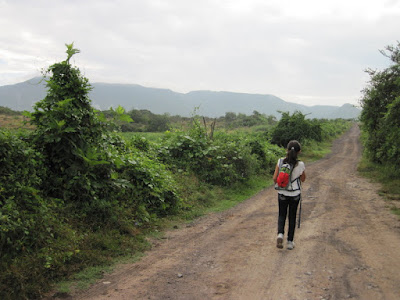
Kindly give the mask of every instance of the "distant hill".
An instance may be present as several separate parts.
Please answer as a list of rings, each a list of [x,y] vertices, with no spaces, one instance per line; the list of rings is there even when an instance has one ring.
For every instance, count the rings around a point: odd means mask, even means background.
[[[195,91],[184,94],[175,92],[167,89],[151,88],[133,84],[120,84],[92,83],[93,89],[89,94],[93,106],[98,109],[103,110],[120,105],[127,110],[134,109],[146,109],[157,114],[167,113],[173,115],[190,116],[197,107],[196,113],[210,117],[224,116],[226,112],[242,113],[249,115],[256,111],[268,115],[280,116],[279,110],[292,113],[297,110],[311,118],[325,118],[329,119],[340,118],[350,119],[358,117],[361,110],[350,104],[346,104],[340,107],[336,106],[308,106],[287,102],[275,96],[266,94],[252,94],[228,92],[202,91]],[[24,82],[12,85],[0,86],[0,106],[8,107],[14,110],[32,110],[33,104],[46,96],[45,82],[38,77]]]

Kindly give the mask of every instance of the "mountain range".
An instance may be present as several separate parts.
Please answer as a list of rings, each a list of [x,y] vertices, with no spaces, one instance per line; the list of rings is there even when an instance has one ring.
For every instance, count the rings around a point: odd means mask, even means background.
[[[167,89],[145,87],[134,84],[124,84],[92,83],[93,90],[89,94],[93,106],[98,109],[103,110],[120,105],[127,110],[136,109],[145,109],[157,114],[167,113],[173,115],[190,116],[194,113],[210,117],[217,117],[224,116],[226,112],[242,113],[250,116],[255,111],[268,115],[273,115],[279,119],[281,115],[280,111],[292,113],[299,110],[309,118],[320,118],[333,119],[337,118],[356,119],[362,110],[350,104],[345,104],[341,106],[318,105],[314,106],[307,106],[295,103],[287,102],[273,95],[240,93],[220,91],[195,91],[187,93],[180,93]],[[0,105],[19,111],[26,110],[31,111],[34,103],[44,98],[47,92],[45,80],[39,76],[30,80],[12,85],[0,86]]]

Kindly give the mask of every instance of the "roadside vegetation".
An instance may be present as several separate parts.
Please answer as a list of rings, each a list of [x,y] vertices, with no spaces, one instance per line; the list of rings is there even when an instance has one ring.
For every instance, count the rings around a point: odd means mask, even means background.
[[[362,126],[362,141],[365,148],[364,157],[359,167],[360,172],[366,176],[382,184],[381,192],[386,198],[390,207],[395,214],[400,215],[400,104],[400,42],[395,46],[388,46],[381,53],[390,60],[391,63],[389,67],[381,71],[368,69],[366,72],[370,75],[370,79],[363,91],[363,96],[360,102],[363,109],[361,116]]]
[[[271,176],[278,158],[285,154],[284,145],[291,139],[298,139],[303,145],[306,161],[321,157],[329,151],[331,141],[350,127],[352,122],[348,120],[308,120],[300,111],[291,115],[283,112],[280,120],[254,112],[252,116],[230,113],[218,119],[208,119],[195,115],[191,118],[158,116],[146,111],[142,115],[135,111],[125,112],[122,107],[101,113],[93,109],[88,94],[91,88],[88,80],[69,62],[71,57],[80,51],[67,44],[67,59],[48,68],[47,96],[36,104],[32,113],[25,113],[24,117],[30,121],[30,130],[0,129],[0,269],[0,299],[33,299],[41,297],[58,282],[59,293],[66,293],[74,287],[71,282],[80,282],[76,286],[84,287],[117,261],[136,259],[150,246],[148,238],[160,238],[164,230],[178,227],[182,224],[206,213],[227,209],[272,184]],[[289,135],[288,124],[300,130],[294,135]],[[6,109],[7,114],[14,114]]]
[[[27,119],[26,118],[23,114],[23,112],[18,111],[14,111],[6,107],[0,106],[0,129],[5,128],[14,130],[21,129],[27,130],[31,130],[34,128],[31,125],[26,123]]]

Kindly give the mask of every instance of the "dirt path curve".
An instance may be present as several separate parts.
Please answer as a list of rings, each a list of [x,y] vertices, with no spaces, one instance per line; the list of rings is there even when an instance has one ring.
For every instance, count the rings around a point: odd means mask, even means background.
[[[205,217],[184,228],[169,232],[166,239],[158,244],[138,263],[123,266],[80,295],[74,295],[75,299],[277,299],[400,299],[400,221],[389,213],[384,201],[377,193],[378,188],[356,174],[356,166],[360,157],[359,130],[356,126],[334,143],[332,154],[316,163],[307,165],[307,180],[303,186],[303,211],[301,228],[296,230],[296,247],[293,251],[276,249],[277,197],[274,188],[268,188],[229,211]]]

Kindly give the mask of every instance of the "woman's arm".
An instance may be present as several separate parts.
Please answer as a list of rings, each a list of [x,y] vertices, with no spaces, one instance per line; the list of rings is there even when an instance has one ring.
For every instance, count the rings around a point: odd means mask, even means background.
[[[279,171],[279,167],[277,163],[273,177],[274,184],[275,182],[276,184],[278,175]]]
[[[302,181],[303,183],[306,179],[306,174],[304,170],[303,172],[300,176],[301,183]]]

